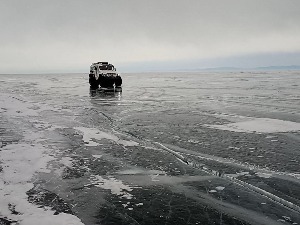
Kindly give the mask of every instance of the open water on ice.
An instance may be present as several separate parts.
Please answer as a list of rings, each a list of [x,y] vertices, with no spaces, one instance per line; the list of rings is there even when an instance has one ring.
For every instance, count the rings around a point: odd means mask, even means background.
[[[123,74],[123,92],[107,94],[89,90],[88,74],[21,75],[0,75],[0,224],[142,224],[220,224],[224,225],[259,224],[300,224],[300,90],[300,72],[284,72],[228,73],[169,73]]]

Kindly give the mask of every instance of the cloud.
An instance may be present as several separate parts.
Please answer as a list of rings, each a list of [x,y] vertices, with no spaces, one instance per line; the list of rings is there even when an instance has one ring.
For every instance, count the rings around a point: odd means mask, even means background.
[[[300,2],[296,0],[239,0],[213,1],[193,0],[186,1],[180,0],[149,1],[145,0],[111,0],[70,0],[60,1],[32,0],[22,1],[12,0],[8,1],[0,0],[0,25],[1,29],[0,44],[0,59],[2,63],[0,71],[12,70],[16,68],[31,70],[55,69],[62,70],[69,68],[79,69],[85,67],[94,61],[107,60],[119,63],[125,63],[155,61],[210,59],[221,57],[228,57],[240,55],[279,52],[300,52]]]

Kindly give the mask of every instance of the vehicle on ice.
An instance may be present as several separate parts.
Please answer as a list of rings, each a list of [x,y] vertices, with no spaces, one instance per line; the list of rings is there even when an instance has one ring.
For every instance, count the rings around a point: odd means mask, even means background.
[[[115,67],[107,62],[96,62],[98,63],[93,63],[90,67],[89,82],[91,90],[92,89],[98,89],[100,85],[100,90],[103,91],[122,91],[122,86],[121,88],[122,83],[122,79],[120,75],[117,72]]]

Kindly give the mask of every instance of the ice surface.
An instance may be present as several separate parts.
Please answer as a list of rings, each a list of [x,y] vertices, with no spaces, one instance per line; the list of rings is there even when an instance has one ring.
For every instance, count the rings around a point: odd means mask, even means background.
[[[287,72],[281,73],[173,73],[125,74],[123,93],[101,93],[89,90],[87,74],[51,75],[0,75],[0,219],[6,217],[21,224],[170,224],[263,224],[271,225],[287,223],[292,224],[300,223],[299,211],[300,181],[299,125],[300,119],[299,72]],[[61,198],[75,215],[61,214],[53,215],[55,211],[47,204],[47,199],[40,207],[28,202],[26,191],[38,186]]]

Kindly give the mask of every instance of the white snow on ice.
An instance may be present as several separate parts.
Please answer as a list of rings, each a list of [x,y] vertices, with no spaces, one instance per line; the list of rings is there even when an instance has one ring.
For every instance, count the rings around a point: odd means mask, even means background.
[[[63,157],[62,159],[61,157],[60,163],[67,167],[72,167],[73,165],[73,159],[70,157]]]
[[[0,153],[1,163],[3,170],[0,174],[0,214],[2,217],[6,217],[11,220],[18,221],[18,224],[23,225],[50,225],[54,224],[71,225],[82,225],[80,219],[72,215],[63,213],[54,216],[54,211],[50,210],[46,210],[28,202],[28,195],[25,193],[34,187],[33,182],[36,173],[41,172],[50,172],[47,168],[48,162],[55,159],[47,154],[47,150],[43,146],[38,144],[34,146],[24,143],[22,144],[12,144],[4,147]],[[19,214],[12,214],[9,208],[10,205],[14,206],[15,211],[19,212]]]
[[[17,144],[10,144],[1,148],[0,155],[0,163],[2,170],[0,174],[0,216],[14,222],[11,224],[26,225],[51,225],[55,224],[66,225],[83,225],[79,218],[70,214],[61,213],[57,215],[54,215],[54,211],[47,207],[43,208],[28,202],[28,195],[25,193],[34,187],[34,181],[38,173],[47,173],[51,171],[48,168],[48,163],[54,159],[54,157],[50,155],[51,151],[39,143],[44,140],[40,133],[32,132],[22,132],[22,124],[24,120],[28,121],[39,116],[38,112],[32,108],[32,104],[21,98],[22,96],[14,97],[1,93],[0,97],[1,113],[12,121],[18,124],[19,130],[23,135],[22,141]],[[11,207],[17,212],[19,213],[12,213]]]
[[[264,118],[254,118],[248,121],[232,123],[223,125],[204,125],[207,127],[223,130],[226,130],[236,132],[242,132],[249,133],[254,132],[265,133],[286,132],[299,131],[300,129],[300,123],[293,122],[289,121],[285,121],[276,119]]]
[[[133,169],[122,170],[124,171],[120,171],[116,172],[119,174],[126,175],[135,175],[139,174],[148,175],[166,175],[166,172],[165,171],[157,170],[147,170],[140,168],[131,168]]]
[[[272,173],[268,173],[258,172],[255,174],[259,177],[265,178],[269,178],[272,177]]]
[[[219,191],[221,191],[225,189],[225,187],[219,186],[218,185],[215,189]]]
[[[117,179],[111,176],[106,177],[108,178],[103,178],[102,176],[96,175],[91,177],[92,185],[99,187],[103,189],[110,190],[112,194],[114,194],[120,196],[121,198],[132,199],[133,197],[133,195],[128,192],[131,192],[133,189],[134,188],[124,183],[120,180],[117,180]],[[91,184],[87,185],[85,186],[91,186],[89,185]]]
[[[102,158],[103,155],[92,155],[93,157],[97,159]]]
[[[99,129],[93,128],[80,127],[76,127],[73,129],[79,130],[83,135],[83,140],[86,144],[86,146],[97,146],[100,144],[93,140],[97,140],[106,139],[111,140],[115,142],[124,146],[137,146],[138,144],[137,142],[131,141],[123,140],[116,136],[112,134],[101,131]]]

